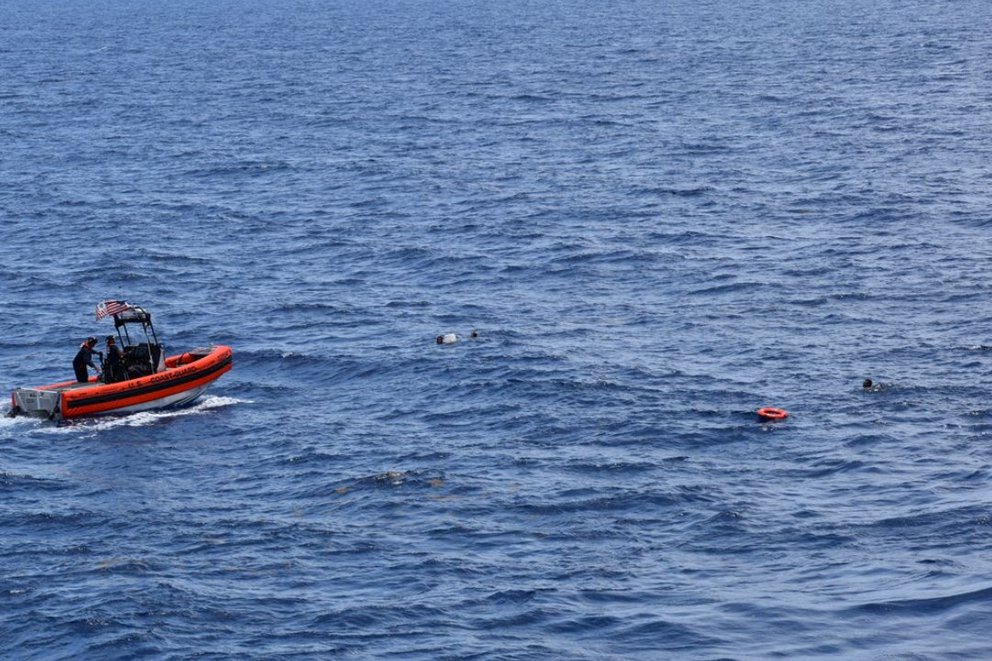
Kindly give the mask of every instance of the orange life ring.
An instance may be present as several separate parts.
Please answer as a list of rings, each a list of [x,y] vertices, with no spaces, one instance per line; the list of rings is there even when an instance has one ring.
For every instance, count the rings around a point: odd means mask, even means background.
[[[771,407],[765,407],[757,410],[757,414],[762,418],[770,420],[781,420],[787,418],[789,414],[785,410]]]

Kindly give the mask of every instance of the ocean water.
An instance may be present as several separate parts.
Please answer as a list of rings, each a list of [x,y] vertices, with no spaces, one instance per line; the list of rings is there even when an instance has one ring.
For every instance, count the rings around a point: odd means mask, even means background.
[[[711,0],[286,1],[5,0],[0,12],[0,378],[4,389],[65,379],[80,339],[110,331],[92,318],[96,302],[117,295],[153,310],[162,342],[175,351],[218,342],[232,346],[236,366],[190,409],[57,424],[22,418],[0,420],[0,657],[12,659],[252,658],[567,659],[951,659],[992,658],[992,375],[992,243],[992,12],[987,2]],[[764,405],[787,409],[787,421],[762,423],[753,412]]]

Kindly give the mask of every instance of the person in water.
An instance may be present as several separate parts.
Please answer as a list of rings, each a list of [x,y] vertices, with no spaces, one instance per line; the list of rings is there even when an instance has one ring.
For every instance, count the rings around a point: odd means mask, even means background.
[[[116,344],[115,336],[106,336],[106,342],[107,354],[105,362],[105,383],[114,383],[125,380],[125,374],[122,354]]]
[[[99,376],[100,370],[93,362],[93,349],[97,343],[96,337],[89,337],[81,346],[73,361],[73,367],[77,382],[84,383],[89,382],[88,367],[92,367]]]
[[[874,382],[871,378],[866,378],[863,382],[862,386],[865,392],[873,392],[877,393],[882,391],[888,387],[884,383]]]

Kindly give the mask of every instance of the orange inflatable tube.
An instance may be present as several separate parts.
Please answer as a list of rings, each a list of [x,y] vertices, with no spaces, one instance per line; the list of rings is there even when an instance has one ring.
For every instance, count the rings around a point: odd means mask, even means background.
[[[787,418],[789,414],[785,410],[772,407],[765,407],[757,410],[758,417],[768,420],[781,420]]]

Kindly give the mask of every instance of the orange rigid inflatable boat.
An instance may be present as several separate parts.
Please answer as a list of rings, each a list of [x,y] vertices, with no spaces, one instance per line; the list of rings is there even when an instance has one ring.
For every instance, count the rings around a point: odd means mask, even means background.
[[[143,309],[118,301],[108,301],[97,306],[97,319],[113,315],[120,345],[124,347],[121,369],[110,370],[105,363],[101,377],[90,377],[88,382],[67,381],[33,388],[15,388],[11,395],[11,415],[38,415],[54,419],[65,419],[105,414],[119,414],[184,406],[191,403],[205,391],[206,387],[232,368],[232,349],[222,345],[195,349],[167,357],[162,356],[163,350],[151,324],[151,314]],[[138,335],[133,342],[130,330],[137,326],[144,331],[144,337]],[[111,371],[116,371],[118,381],[108,383],[103,380]]]

